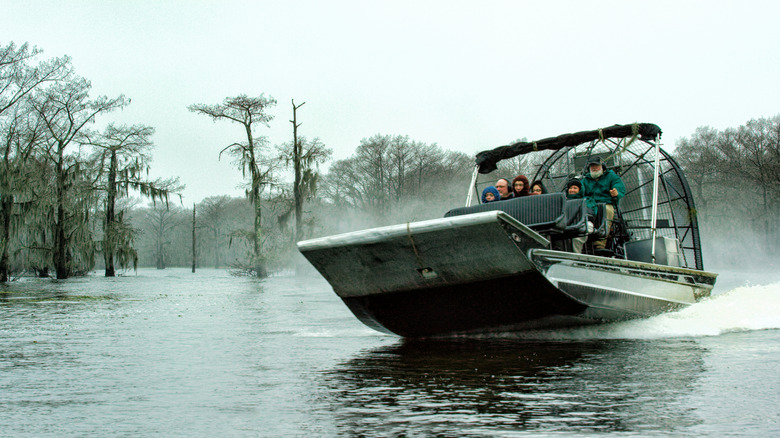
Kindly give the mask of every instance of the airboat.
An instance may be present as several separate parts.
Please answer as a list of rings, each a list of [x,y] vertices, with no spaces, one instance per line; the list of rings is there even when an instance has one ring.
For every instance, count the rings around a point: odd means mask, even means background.
[[[478,153],[465,205],[448,211],[443,218],[399,224],[302,241],[297,246],[359,320],[378,331],[411,338],[509,332],[575,326],[647,317],[687,307],[710,295],[718,274],[704,271],[695,204],[688,183],[676,161],[660,147],[661,128],[653,124],[635,123],[503,146]],[[607,223],[601,204],[594,215],[582,199],[567,199],[563,190],[569,179],[582,176],[588,159],[596,155],[623,179],[627,192],[617,207],[613,223]],[[534,168],[532,181],[542,180],[549,193],[475,205],[480,188],[496,181],[480,182],[480,176],[495,172],[498,162],[518,157]],[[607,247],[596,251],[589,242],[581,253],[572,252],[573,238],[607,239]]]

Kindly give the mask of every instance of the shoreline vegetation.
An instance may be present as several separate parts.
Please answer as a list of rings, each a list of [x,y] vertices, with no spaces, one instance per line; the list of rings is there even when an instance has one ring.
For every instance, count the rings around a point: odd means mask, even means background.
[[[246,197],[212,196],[188,207],[181,203],[182,186],[177,177],[148,179],[148,171],[152,163],[154,126],[101,124],[102,115],[130,105],[128,97],[90,96],[91,82],[76,75],[69,56],[44,60],[38,47],[10,42],[0,48],[0,283],[24,276],[67,278],[102,271],[109,277],[140,267],[228,268],[237,275],[266,276],[289,269],[307,269],[294,242],[313,237],[402,222],[440,217],[449,209],[463,204],[473,165],[473,157],[401,135],[377,134],[363,139],[350,157],[330,163],[327,173],[319,166],[332,160],[332,150],[318,139],[299,135],[297,128],[305,118],[305,102],[290,101],[290,142],[273,146],[261,132],[273,122],[266,109],[278,104],[274,97],[237,95],[217,104],[195,104],[182,109],[235,125],[235,135],[214,146],[214,161],[229,155],[245,179]],[[773,218],[780,210],[780,116],[752,119],[741,126],[720,131],[705,126],[677,141],[672,154],[685,171],[694,196],[704,250],[705,264],[727,265],[758,258],[776,259],[780,242],[780,223]],[[482,181],[533,173],[537,162],[519,158],[505,161]]]

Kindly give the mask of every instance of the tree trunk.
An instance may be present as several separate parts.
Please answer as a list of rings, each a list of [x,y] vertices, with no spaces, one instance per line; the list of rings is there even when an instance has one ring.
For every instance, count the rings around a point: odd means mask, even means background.
[[[258,191],[255,195],[255,209],[254,232],[254,268],[256,276],[262,278],[267,277],[267,272],[264,261],[262,259],[261,249],[262,245],[261,213],[260,196]]]
[[[261,217],[262,216],[260,187],[261,179],[256,157],[254,153],[254,140],[252,136],[251,124],[247,123],[245,127],[248,140],[250,160],[250,173],[252,181],[251,197],[251,201],[255,211],[253,234],[253,259],[252,263],[255,271],[255,275],[262,278],[267,277],[267,273],[264,262],[262,259],[262,240]]]
[[[196,206],[197,205],[193,204],[192,228],[192,273],[196,273]]]
[[[64,279],[68,278],[69,274],[67,263],[67,244],[65,230],[65,171],[63,168],[64,157],[63,156],[63,145],[58,146],[58,161],[56,167],[56,185],[55,189],[56,195],[56,217],[54,225],[54,265],[57,279]]]
[[[116,151],[112,149],[107,184],[106,217],[104,231],[104,243],[103,247],[105,266],[105,277],[115,277],[114,254],[116,241],[115,230],[116,177],[117,161]]]
[[[213,230],[214,242],[215,265],[215,269],[219,269],[220,265],[220,251],[221,249],[219,245],[219,229],[215,227]]]
[[[303,197],[301,185],[301,164],[302,146],[299,142],[297,136],[297,129],[300,125],[297,122],[297,109],[301,106],[305,104],[305,102],[300,105],[296,106],[292,100],[293,112],[293,151],[294,177],[294,184],[293,188],[294,198],[295,226],[295,242],[300,241],[302,237],[302,211]]]
[[[65,231],[64,226],[65,214],[63,200],[59,199],[56,211],[56,218],[54,234],[54,241],[55,245],[54,260],[55,270],[57,279],[66,279],[69,275],[67,264],[67,253]],[[61,198],[59,194],[57,198]]]
[[[0,282],[7,282],[10,274],[9,269],[9,255],[10,237],[11,215],[14,202],[14,197],[10,195],[2,196],[2,207],[0,208],[0,212],[2,216],[0,219],[0,225],[2,233],[0,236],[0,244],[3,248],[0,248]]]

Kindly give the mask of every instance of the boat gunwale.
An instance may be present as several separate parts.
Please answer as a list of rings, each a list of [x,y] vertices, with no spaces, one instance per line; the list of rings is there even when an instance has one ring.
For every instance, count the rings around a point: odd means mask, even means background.
[[[711,272],[683,267],[656,264],[638,261],[613,258],[586,254],[582,254],[546,249],[530,249],[528,255],[531,260],[535,260],[536,257],[552,260],[559,259],[556,261],[574,261],[586,263],[592,265],[596,265],[623,268],[631,268],[653,272],[666,271],[662,273],[698,276],[714,279],[713,280],[717,278],[718,274]]]
[[[538,233],[503,211],[491,211],[411,222],[367,229],[306,240],[296,243],[300,252],[318,250],[338,246],[352,246],[376,243],[388,239],[435,231],[441,229],[443,224],[448,228],[455,226],[469,226],[499,222],[503,222],[519,230],[543,246],[550,246],[550,241]]]

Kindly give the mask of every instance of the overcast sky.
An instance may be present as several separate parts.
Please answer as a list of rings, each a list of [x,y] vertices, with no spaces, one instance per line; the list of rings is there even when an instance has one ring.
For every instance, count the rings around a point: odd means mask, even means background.
[[[77,72],[93,82],[93,96],[126,94],[133,102],[121,112],[99,118],[98,127],[110,121],[155,126],[153,176],[179,176],[186,187],[184,205],[218,194],[240,195],[241,172],[217,153],[229,143],[246,140],[241,126],[188,112],[187,106],[196,103],[217,104],[227,96],[264,94],[278,99],[271,126],[257,131],[276,145],[292,140],[291,101],[307,103],[299,110],[300,134],[321,139],[340,160],[351,155],[362,139],[376,134],[407,135],[416,140],[471,154],[525,137],[534,140],[564,133],[638,121],[656,123],[663,129],[665,148],[672,150],[677,139],[690,136],[698,126],[737,127],[750,119],[780,114],[780,2],[774,1],[398,1],[250,1],[212,0],[54,1],[0,0],[0,44],[28,42],[44,50],[44,58],[70,55]]]

